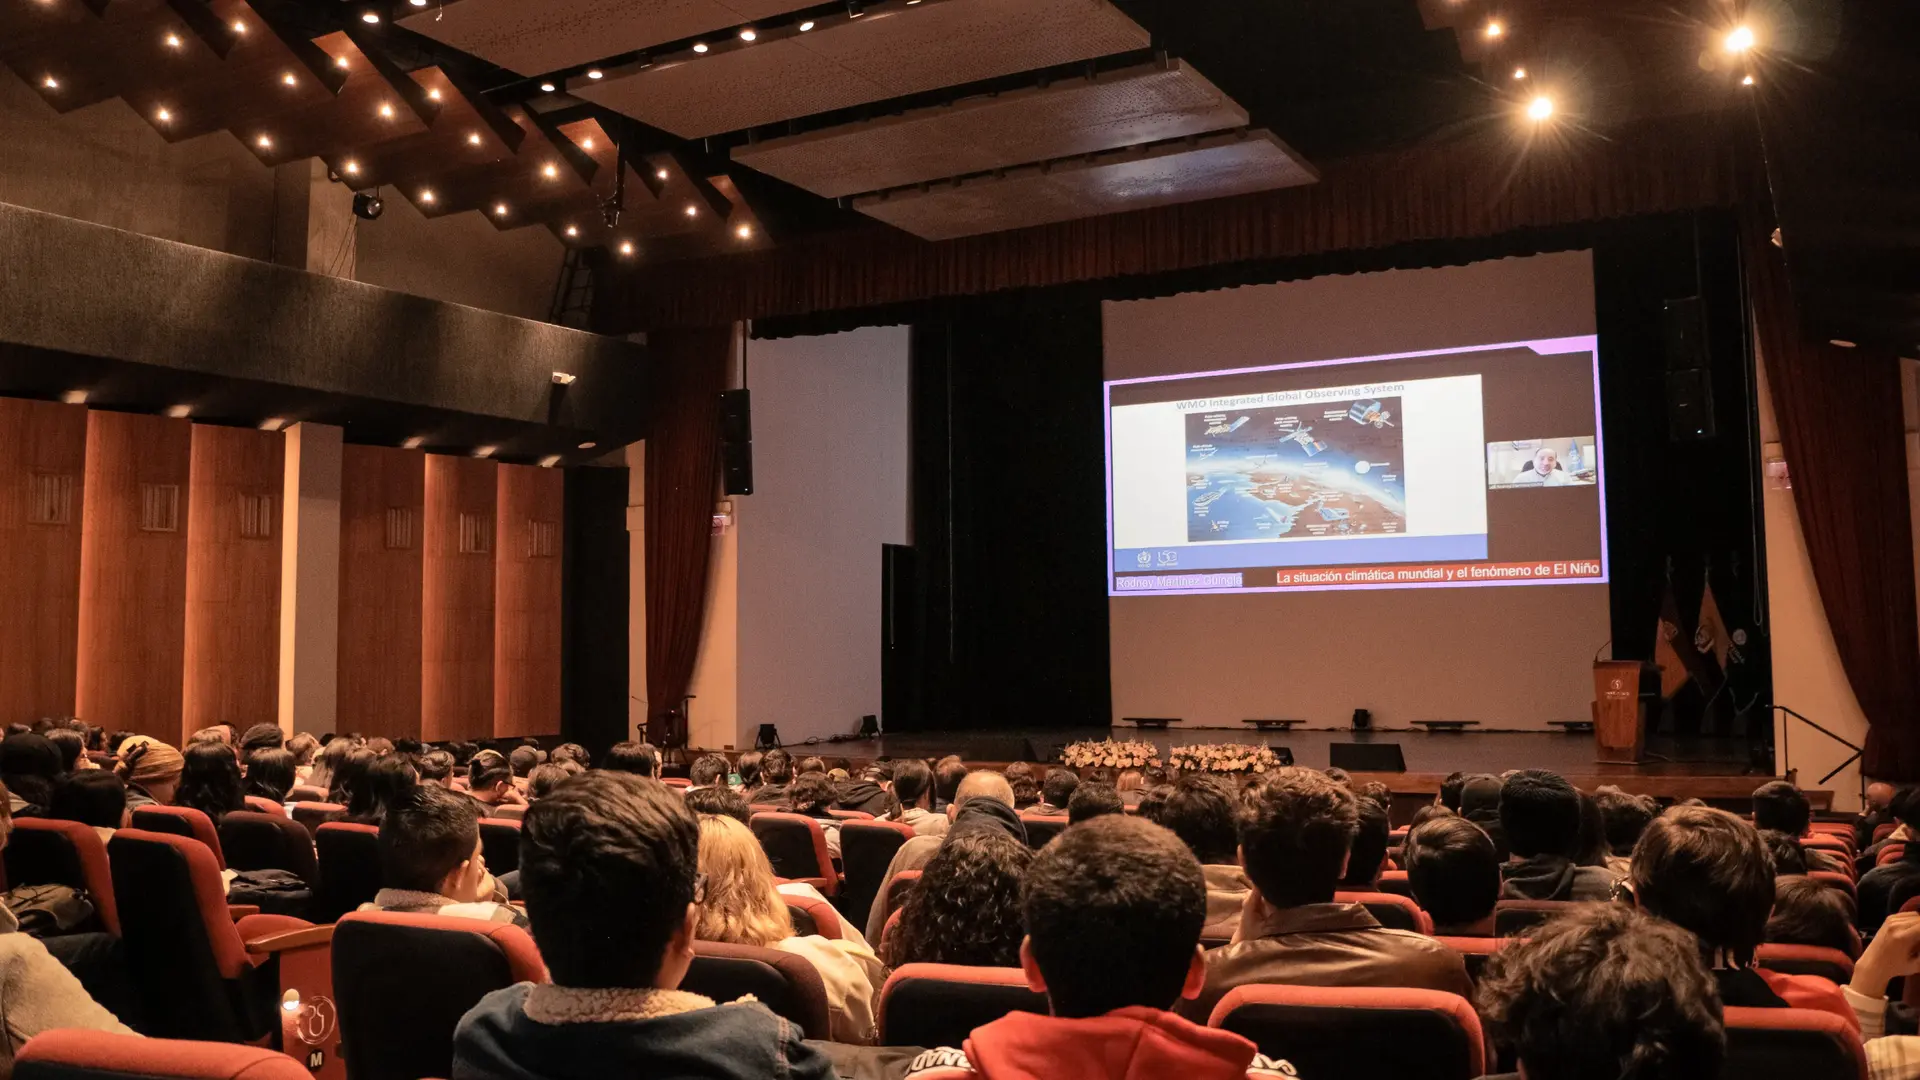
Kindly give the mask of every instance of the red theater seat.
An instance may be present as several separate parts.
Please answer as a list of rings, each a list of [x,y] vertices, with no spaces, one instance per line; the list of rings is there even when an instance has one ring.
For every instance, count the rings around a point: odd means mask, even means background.
[[[1854,969],[1854,959],[1840,950],[1816,946],[1767,943],[1758,946],[1755,956],[1757,966],[1787,974],[1818,975],[1841,986],[1850,982]]]
[[[815,934],[832,939],[844,938],[843,923],[837,911],[832,904],[811,897],[787,895],[783,894],[782,898],[791,916],[796,934],[803,936]]]
[[[198,840],[207,846],[221,869],[226,869],[227,865],[218,833],[211,819],[202,811],[188,807],[154,805],[133,810],[130,823],[134,828],[183,836]]]
[[[511,924],[447,916],[385,912],[358,912],[345,915],[333,930],[332,977],[347,1068],[352,1080],[406,1080],[451,1076],[453,1035],[460,1018],[488,993],[522,982],[547,983],[547,974],[530,934]]]
[[[889,917],[898,913],[904,905],[909,894],[918,884],[923,871],[919,870],[908,870],[896,873],[886,886],[886,899],[882,909]]]
[[[931,964],[907,964],[895,970],[884,985],[878,1008],[879,1043],[886,1046],[959,1047],[973,1029],[1018,1010],[1047,1015],[1049,1008],[1046,996],[1031,990],[1021,969]]]
[[[1407,930],[1429,935],[1433,934],[1433,923],[1430,916],[1409,897],[1381,892],[1340,891],[1335,894],[1335,902],[1362,904],[1385,928]]]
[[[254,812],[278,815],[284,818],[288,816],[284,805],[266,797],[249,795],[244,797],[247,807]]]
[[[863,811],[829,808],[828,812],[831,817],[844,821],[874,821],[874,815]]]
[[[1495,930],[1498,937],[1525,936],[1531,930],[1558,915],[1576,908],[1576,903],[1567,901],[1503,900],[1497,902],[1495,913]]]
[[[1886,822],[1875,826],[1871,838],[1873,842],[1877,843],[1886,839],[1898,828],[1898,822]]]
[[[1339,1077],[1343,1080],[1470,1080],[1485,1073],[1486,1045],[1480,1022],[1471,1005],[1458,995],[1425,989],[1249,985],[1233,988],[1215,1007],[1207,1024],[1255,1041],[1262,1054],[1290,1061],[1304,1077]]]
[[[839,890],[839,875],[834,869],[823,831],[818,821],[806,816],[780,812],[754,814],[750,820],[750,828],[759,840],[777,876],[814,885],[826,897],[836,896]]]
[[[483,853],[489,872],[497,876],[517,870],[522,823],[517,820],[486,818],[479,823]]]
[[[289,792],[287,803],[308,802],[327,802],[330,793],[324,789],[309,785],[295,785]]]
[[[668,786],[684,791],[692,786],[690,778],[680,777],[664,777],[661,782]]]
[[[347,810],[344,805],[320,801],[308,801],[291,804],[290,812],[293,819],[307,829],[310,834],[316,833],[320,825],[345,818]]]
[[[17,1053],[13,1074],[16,1080],[312,1080],[307,1068],[290,1056],[267,1049],[223,1043],[160,1039],[69,1029],[44,1032],[29,1040]]]
[[[1820,1010],[1728,1007],[1724,1011],[1728,1052],[1720,1075],[1745,1080],[1794,1080],[1817,1077],[1823,1080],[1868,1080],[1869,1074],[1865,1051],[1856,1030],[1835,1015]]]
[[[864,919],[881,887],[885,873],[898,849],[915,834],[911,827],[898,822],[850,821],[841,826],[841,851],[844,877],[839,898],[840,910],[858,922]]]
[[[1378,891],[1385,893],[1412,898],[1410,882],[1406,870],[1382,870],[1378,883]]]
[[[119,937],[121,928],[106,845],[91,827],[77,822],[38,818],[16,818],[4,852],[5,875],[8,886],[59,884],[86,891],[94,906],[99,929]]]
[[[1799,839],[1799,843],[1804,848],[1815,848],[1850,855],[1853,851],[1851,842],[1833,834],[1815,831]]]
[[[1461,956],[1465,962],[1469,976],[1476,982],[1490,957],[1504,947],[1509,939],[1492,937],[1464,937],[1442,936],[1436,939]]]
[[[280,870],[292,873],[312,887],[318,882],[317,864],[313,838],[302,825],[281,813],[237,811],[225,815],[218,829],[229,868],[237,871]]]
[[[314,837],[320,879],[313,898],[312,915],[319,922],[332,922],[374,900],[382,884],[377,826],[331,821],[320,825]]]
[[[1042,848],[1056,836],[1068,827],[1069,819],[1064,815],[1023,815],[1019,816],[1025,829],[1029,846],[1035,850]]]
[[[514,805],[496,807],[490,812],[488,820],[502,821],[523,822],[525,814],[530,807]]]
[[[1806,877],[1843,893],[1852,901],[1857,901],[1857,886],[1853,879],[1846,874],[1830,871],[1809,871]]]
[[[713,942],[696,941],[694,959],[679,988],[725,1003],[749,995],[799,1028],[806,1038],[820,1040],[830,1039],[829,1007],[824,984],[818,971],[807,959],[775,949]]]
[[[1905,847],[1905,842],[1890,843],[1881,849],[1876,857],[1876,867],[1885,866],[1897,861],[1904,857]]]

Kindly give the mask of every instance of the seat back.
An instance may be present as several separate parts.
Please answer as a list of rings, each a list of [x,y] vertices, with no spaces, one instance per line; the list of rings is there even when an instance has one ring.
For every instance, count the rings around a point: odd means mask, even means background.
[[[1064,815],[1023,815],[1019,817],[1025,829],[1029,846],[1035,850],[1043,847],[1069,825],[1069,818]]]
[[[684,777],[662,777],[661,782],[667,786],[678,789],[683,791],[692,786],[690,778]]]
[[[1866,1053],[1856,1030],[1835,1015],[1821,1010],[1729,1007],[1723,1011],[1728,1047],[1720,1075],[1727,1080],[1750,1080],[1754,1078],[1819,1077],[1823,1080],[1867,1080],[1869,1074]]]
[[[489,819],[493,820],[518,822],[523,821],[525,813],[530,807],[517,805],[495,807],[490,813]]]
[[[1898,822],[1888,821],[1875,826],[1871,836],[1871,841],[1876,843],[1886,839],[1898,828]]]
[[[156,805],[137,808],[131,815],[130,824],[135,828],[184,836],[198,840],[207,846],[221,869],[227,869],[224,853],[217,830],[212,820],[202,811],[188,807]]]
[[[776,876],[814,884],[823,895],[834,896],[838,891],[838,876],[833,867],[824,832],[816,820],[806,816],[780,812],[753,814],[749,826],[762,845]]]
[[[889,917],[897,913],[901,910],[912,890],[917,888],[923,870],[908,870],[896,873],[886,886],[886,895],[883,911]]]
[[[1466,999],[1446,992],[1406,988],[1245,985],[1232,989],[1215,1007],[1207,1024],[1238,1034],[1256,1043],[1263,1054],[1288,1060],[1304,1076],[1337,1076],[1345,1080],[1470,1080],[1485,1073],[1485,1039],[1477,1015]]]
[[[1853,977],[1854,961],[1844,952],[1829,947],[1772,943],[1759,945],[1754,956],[1757,966],[1787,974],[1820,976],[1842,986],[1847,985]]]
[[[311,1075],[301,1063],[288,1055],[262,1048],[224,1043],[148,1038],[75,1029],[56,1029],[34,1036],[17,1053],[13,1074],[16,1080],[254,1080],[311,1080]]]
[[[278,815],[282,817],[288,817],[284,805],[264,796],[248,795],[245,798],[246,807],[255,812]]]
[[[382,884],[382,873],[378,845],[378,830],[375,826],[334,821],[321,824],[315,834],[319,882],[314,892],[312,914],[316,922],[332,922],[374,900]]]
[[[1575,909],[1577,902],[1565,901],[1518,900],[1499,900],[1496,905],[1494,918],[1496,935],[1500,937],[1524,936],[1534,928],[1563,913]]]
[[[1906,844],[1903,842],[1891,843],[1881,849],[1876,857],[1875,867],[1886,866],[1904,857]]]
[[[1809,871],[1806,877],[1843,893],[1851,901],[1857,902],[1857,886],[1853,879],[1846,874],[1832,871]]]
[[[1433,923],[1431,918],[1411,897],[1382,892],[1341,891],[1335,894],[1336,902],[1361,904],[1386,928],[1412,931],[1429,935],[1433,934]]]
[[[1380,875],[1377,887],[1379,892],[1412,898],[1411,888],[1408,873],[1404,870],[1383,870]]]
[[[1049,1008],[1046,996],[1029,989],[1024,973],[1019,968],[996,968],[935,964],[906,964],[895,970],[883,986],[878,1010],[879,1044],[890,1046],[960,1046],[973,1029],[1018,1010],[1047,1015]]]
[[[824,983],[817,969],[805,958],[775,949],[713,942],[697,941],[693,960],[679,988],[725,1003],[749,995],[799,1028],[807,1039],[830,1039],[828,1003]]]
[[[873,814],[864,811],[836,808],[828,808],[828,814],[833,818],[844,821],[871,821],[875,819]]]
[[[841,909],[857,919],[870,908],[884,881],[885,872],[900,847],[915,835],[911,826],[896,822],[866,821],[849,821],[842,825],[840,835],[843,875],[840,897]]]
[[[483,855],[486,861],[489,872],[497,876],[517,870],[522,824],[516,820],[485,818],[479,823]]]
[[[291,804],[290,811],[293,820],[301,824],[311,834],[317,833],[319,826],[327,822],[336,821],[345,817],[347,811],[344,805],[320,801],[309,801]]]
[[[1508,939],[1489,937],[1484,938],[1441,936],[1436,939],[1463,958],[1470,979],[1477,982],[1490,957],[1504,947]]]
[[[358,911],[344,916],[335,928],[332,943],[332,978],[347,1068],[353,1080],[411,1080],[452,1075],[452,1040],[459,1019],[487,994],[522,981],[546,982],[546,972],[530,934],[514,925],[448,916]]]
[[[251,966],[226,904],[224,885],[210,850],[197,839],[130,828],[117,831],[107,848],[130,974],[142,998],[149,1033],[164,1037],[246,1042],[265,1034],[272,1019],[242,984]]]
[[[235,811],[225,816],[220,823],[219,832],[230,870],[243,871],[276,869],[292,873],[312,887],[318,880],[317,865],[313,838],[303,826],[280,812]]]
[[[4,852],[5,879],[8,886],[58,884],[85,890],[93,903],[102,930],[119,937],[121,928],[106,845],[92,827],[77,822],[37,818],[16,818]]]
[[[844,937],[842,920],[832,904],[807,896],[783,895],[782,898],[789,912],[797,935],[805,936],[817,934],[830,939],[840,939]]]
[[[1802,848],[1814,848],[1842,853],[1852,853],[1851,841],[1826,832],[1815,831],[1798,839]]]
[[[310,802],[327,802],[329,797],[329,792],[325,789],[310,785],[295,785],[289,792],[287,803]]]

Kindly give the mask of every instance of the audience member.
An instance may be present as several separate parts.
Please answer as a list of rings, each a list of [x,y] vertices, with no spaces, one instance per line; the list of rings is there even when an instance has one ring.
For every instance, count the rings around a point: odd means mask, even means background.
[[[271,749],[276,750],[286,748],[286,738],[280,727],[274,723],[263,722],[249,726],[239,739],[239,748],[243,763],[250,764],[253,756],[258,751]]]
[[[482,816],[491,815],[497,807],[505,805],[525,805],[525,800],[512,784],[511,768],[505,756],[496,751],[488,750],[475,755],[468,765],[468,796],[479,804]]]
[[[1029,812],[1043,816],[1065,816],[1071,795],[1079,783],[1079,777],[1070,769],[1055,766],[1047,772],[1041,786],[1041,802],[1032,807]]]
[[[41,815],[50,802],[55,782],[63,774],[61,754],[57,747],[43,735],[30,733],[7,735],[0,743],[0,783],[4,783],[10,793],[10,811],[14,816]]]
[[[1070,824],[1076,824],[1102,815],[1125,813],[1125,803],[1116,788],[1104,782],[1088,780],[1078,785],[1070,797],[1068,805],[1068,816]]]
[[[1234,943],[1208,952],[1206,985],[1200,996],[1179,1006],[1189,1018],[1204,1019],[1227,991],[1238,985],[1269,982],[1329,986],[1399,986],[1443,990],[1467,996],[1472,994],[1463,959],[1433,939],[1415,932],[1386,929],[1361,905],[1333,901],[1358,825],[1355,797],[1349,789],[1315,770],[1285,766],[1245,793],[1240,812],[1240,854],[1252,887]]]
[[[815,819],[823,834],[830,854],[836,860],[840,858],[840,822],[831,813],[834,800],[834,787],[824,772],[804,772],[790,784],[787,803],[789,812]]]
[[[1431,804],[1418,808],[1413,814],[1409,823],[1409,831],[1432,820],[1459,816],[1446,807],[1438,804]]]
[[[309,782],[305,779],[310,775],[315,756],[319,749],[318,740],[311,734],[302,732],[294,735],[287,742],[285,748],[294,755],[296,774],[301,777],[303,782]]]
[[[1862,875],[1857,884],[1860,926],[1868,935],[1876,932],[1883,921],[1898,909],[1890,909],[1889,903],[1893,893],[1904,886],[1920,885],[1920,842],[1892,841],[1904,844],[1902,856],[1883,866],[1878,866]],[[1920,834],[1920,787],[1907,786],[1898,790],[1891,804],[1891,810],[1901,828]]]
[[[1468,774],[1455,770],[1443,779],[1436,796],[1436,804],[1441,806],[1457,814],[1461,812],[1462,790]]]
[[[1761,828],[1760,835],[1772,859],[1775,876],[1804,875],[1809,871],[1804,851],[1796,838],[1778,830]]]
[[[1040,803],[1041,797],[1040,787],[1031,776],[1024,776],[1010,780],[1010,787],[1014,794],[1016,811],[1026,811]]]
[[[1370,796],[1362,794],[1356,801],[1357,827],[1345,873],[1340,880],[1340,888],[1345,891],[1376,892],[1390,842],[1391,827],[1386,806]]]
[[[1390,813],[1392,805],[1392,795],[1391,788],[1386,783],[1379,781],[1370,781],[1361,785],[1356,793],[1364,797],[1373,799],[1384,810]]]
[[[94,767],[91,761],[85,757],[86,738],[82,733],[71,728],[54,728],[44,735],[59,753],[61,775]]]
[[[1167,801],[1171,796],[1174,789],[1171,784],[1160,784],[1147,788],[1135,809],[1134,817],[1157,824],[1161,824]]]
[[[1504,782],[1501,792],[1499,818],[1514,859],[1502,866],[1502,898],[1555,901],[1604,901],[1610,899],[1615,877],[1603,867],[1581,867],[1572,860],[1581,829],[1581,794],[1560,775],[1544,770],[1521,770]]]
[[[120,778],[104,770],[84,770],[64,778],[55,788],[47,817],[78,822],[94,828],[103,841],[109,840],[115,830],[124,826],[127,819],[127,789]]]
[[[696,929],[697,939],[777,949],[803,957],[819,972],[827,992],[833,1041],[860,1044],[873,1043],[876,1033],[873,1004],[888,972],[868,944],[850,926],[844,930],[853,938],[796,935],[786,903],[779,891],[767,856],[747,826],[727,816],[707,816],[700,821],[699,868],[707,886]],[[801,782],[820,779],[803,775]]]
[[[690,788],[699,788],[719,784],[724,785],[732,767],[724,756],[716,754],[705,754],[695,759],[689,768]]]
[[[395,737],[392,743],[394,752],[416,760],[426,751],[427,747],[421,740],[408,736]]]
[[[1897,824],[1890,807],[1895,794],[1893,786],[1884,782],[1876,782],[1868,785],[1865,791],[1865,810],[1855,822],[1853,832],[1856,851],[1867,849],[1874,841],[1874,834],[1882,824]]]
[[[1193,856],[1174,835],[1147,822],[1109,815],[1069,829],[1034,857],[1022,888],[1021,905],[1027,935],[1018,952],[1030,988],[1049,997],[1048,1017],[1020,1011],[973,1030],[963,1050],[944,1048],[921,1055],[908,1069],[910,1080],[1018,1080],[1029,1077],[1068,1076],[1117,1080],[1152,1077],[1216,1080],[1295,1075],[1291,1066],[1259,1057],[1252,1042],[1229,1032],[1203,1027],[1167,1011],[1181,998],[1199,992],[1207,969],[1197,946],[1207,911],[1207,883]]]
[[[1129,768],[1120,772],[1114,783],[1115,790],[1119,793],[1125,806],[1136,806],[1146,787],[1144,773],[1138,769]]]
[[[1336,766],[1324,770],[1324,774],[1335,783],[1351,791],[1353,786],[1350,773],[1346,770]]]
[[[1490,937],[1494,935],[1493,916],[1501,891],[1500,863],[1490,838],[1481,828],[1465,818],[1451,815],[1430,820],[1409,831],[1402,858],[1408,874],[1409,887],[1416,901],[1434,919],[1436,935]]]
[[[760,763],[760,773],[763,785],[750,796],[750,802],[755,805],[786,807],[789,789],[794,777],[792,758],[782,749],[776,748],[765,752]]]
[[[397,799],[380,823],[378,846],[384,886],[364,909],[447,915],[527,926],[526,916],[506,904],[507,892],[487,870],[482,848],[478,812],[473,800],[434,785],[418,785]]]
[[[583,770],[592,767],[591,755],[580,743],[568,742],[555,747],[548,759],[550,763],[558,763],[562,761],[571,761],[577,763]]]
[[[924,868],[918,885],[910,892],[891,936],[884,943],[892,967],[913,963],[937,963],[995,967],[1018,966],[1022,934],[1020,906],[1021,880],[1032,858],[1032,851],[1023,843],[997,831],[963,831],[949,837]]]
[[[958,755],[950,755],[939,760],[933,767],[935,780],[934,789],[935,797],[932,809],[943,813],[956,799],[959,786],[970,772]]]
[[[1756,789],[1752,796],[1753,820],[1756,828],[1763,830],[1777,830],[1799,841],[1811,832],[1812,810],[1810,802],[1802,791],[1789,781],[1770,781]],[[1804,853],[1804,860],[1809,869],[1844,873],[1848,868],[1843,857],[1817,849],[1807,849]]]
[[[377,758],[383,758],[395,752],[395,744],[390,740],[384,737],[375,737],[366,740],[362,743],[363,747]]]
[[[308,785],[331,793],[335,786],[335,778],[347,758],[356,748],[352,739],[337,736],[321,747],[317,754],[317,760],[307,779]]]
[[[698,825],[677,794],[618,771],[597,770],[584,775],[528,809],[521,851],[522,884],[535,939],[550,974],[551,984],[522,983],[490,994],[463,1018],[455,1034],[452,1080],[593,1080],[613,1074],[644,1076],[693,1075],[727,1078],[789,1077],[795,1080],[834,1080],[831,1063],[802,1041],[802,1033],[758,1004],[715,1005],[709,999],[676,990],[691,963],[700,902]]]
[[[600,767],[608,771],[624,772],[643,777],[653,777],[657,776],[658,756],[656,749],[649,743],[642,741],[623,741],[612,746]]]
[[[763,756],[758,750],[743,752],[735,762],[734,772],[741,778],[741,790],[751,803],[753,794],[765,783],[760,774],[760,766]]]
[[[245,785],[231,748],[224,742],[209,739],[190,744],[185,752],[183,770],[173,805],[200,810],[217,826],[227,813],[245,808],[244,795]]]
[[[710,785],[689,789],[685,794],[685,802],[688,808],[696,814],[726,816],[738,821],[744,826],[750,823],[752,812],[749,804],[744,796],[725,785]]]
[[[1471,774],[1463,781],[1459,814],[1482,829],[1493,843],[1502,863],[1506,862],[1510,854],[1507,840],[1500,816],[1500,806],[1503,784],[1499,778],[1485,774]]]
[[[352,788],[344,821],[379,826],[393,808],[406,798],[418,784],[418,776],[410,760],[403,755],[390,754],[378,758],[369,766],[363,779]]]
[[[1182,841],[1200,864],[1207,897],[1206,919],[1200,937],[1213,941],[1228,941],[1236,931],[1251,887],[1237,859],[1238,839],[1235,812],[1236,793],[1227,781],[1205,774],[1187,774],[1171,787],[1157,821]]]
[[[1854,926],[1855,913],[1852,901],[1845,893],[1805,877],[1776,876],[1773,908],[1765,928],[1765,941],[1772,943],[1826,947],[1835,949],[1851,957],[1857,957],[1861,950],[1860,936]]]
[[[827,766],[823,759],[817,756],[808,756],[799,762],[795,771],[796,776],[800,775],[817,774],[823,776],[827,775]]]
[[[545,763],[535,767],[528,779],[526,793],[530,802],[545,797],[574,774],[563,765],[551,763]]]
[[[1723,1004],[1746,1007],[1798,1007],[1824,1009],[1855,1023],[1852,1010],[1831,983],[1817,977],[1787,975],[1752,966],[1756,948],[1763,941],[1775,894],[1772,862],[1756,828],[1731,814],[1706,807],[1673,806],[1646,828],[1633,855],[1632,886],[1640,908],[1692,932],[1698,938],[1702,957],[1714,974]]]
[[[892,776],[892,766],[886,763],[875,763],[865,768],[858,779],[849,779],[836,787],[836,806],[841,809],[866,813],[878,818],[892,808],[893,800],[886,787]]]
[[[1526,1080],[1698,1080],[1719,1075],[1725,1044],[1720,999],[1689,935],[1625,906],[1595,904],[1553,920],[1491,956],[1479,984],[1479,1010],[1493,1043],[1514,1055]]]
[[[984,770],[968,774],[958,787],[946,811],[949,827],[945,833],[922,833],[906,841],[895,853],[881,880],[890,883],[896,875],[907,870],[924,869],[946,840],[954,836],[975,831],[998,831],[1024,844],[1028,841],[1025,828],[1012,806],[1012,789],[1002,774]],[[878,941],[888,916],[886,888],[877,892],[870,908],[864,934],[868,941]]]
[[[286,803],[288,794],[297,781],[293,755],[289,751],[279,748],[261,748],[253,751],[249,757],[245,775],[246,784],[244,794],[265,798],[277,803]]]
[[[373,752],[360,745],[352,748],[335,762],[329,787],[328,801],[349,807],[358,793],[367,786],[367,775],[376,761],[380,760]]]
[[[112,1013],[98,1004],[67,966],[53,956],[39,939],[21,931],[18,920],[4,904],[0,904],[0,989],[3,993],[4,1030],[0,1032],[0,1077],[10,1077],[18,1051],[33,1036],[52,1029],[83,1029],[125,1035],[136,1034]],[[4,850],[12,830],[10,793],[0,786],[0,850]]]
[[[431,784],[445,788],[452,789],[455,761],[452,754],[444,750],[435,750],[423,754],[416,759],[415,766],[421,783]]]
[[[184,759],[179,751],[169,745],[145,736],[135,736],[124,740],[119,750],[115,771],[126,784],[128,810],[150,805],[170,803],[174,797],[184,765]]]
[[[509,765],[515,780],[524,780],[530,776],[532,770],[544,762],[544,756],[538,748],[522,745],[511,750],[508,756]]]
[[[1651,797],[1627,794],[1614,785],[1603,785],[1595,790],[1594,799],[1601,812],[1608,844],[1611,852],[1617,861],[1613,865],[1616,870],[1624,870],[1641,833],[1659,812],[1658,804]]]
[[[913,828],[917,836],[943,835],[949,827],[949,817],[931,810],[934,774],[923,760],[908,758],[895,763],[892,776],[889,806],[885,813],[877,815],[880,819],[899,822]]]
[[[226,747],[230,754],[234,752],[234,742],[232,729],[229,725],[221,724],[201,728],[191,733],[187,741],[188,746],[199,744],[216,744]]]

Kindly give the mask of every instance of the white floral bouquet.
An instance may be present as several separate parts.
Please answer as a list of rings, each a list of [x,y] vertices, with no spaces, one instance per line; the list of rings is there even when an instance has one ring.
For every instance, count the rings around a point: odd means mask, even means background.
[[[1067,745],[1062,752],[1062,761],[1066,766],[1074,768],[1104,767],[1121,769],[1157,766],[1161,764],[1158,750],[1148,742],[1107,740],[1081,741]]]
[[[1230,744],[1202,744],[1171,747],[1168,765],[1175,769],[1223,774],[1262,773],[1279,768],[1282,763],[1269,747]]]

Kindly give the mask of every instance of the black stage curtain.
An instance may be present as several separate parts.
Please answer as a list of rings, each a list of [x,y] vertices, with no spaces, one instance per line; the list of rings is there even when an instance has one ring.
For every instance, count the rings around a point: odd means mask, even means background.
[[[652,416],[646,448],[645,541],[648,739],[666,742],[668,714],[681,709],[697,657],[705,607],[712,546],[711,524],[721,469],[719,395],[726,386],[732,336],[731,327],[656,332],[648,337],[652,358]]]
[[[1818,589],[1843,667],[1870,726],[1861,769],[1871,777],[1893,781],[1920,780],[1920,627],[1916,623],[1915,576],[1899,362],[1892,352],[1870,346],[1852,350],[1806,339],[1801,332],[1781,252],[1768,242],[1766,226],[1756,225],[1745,230],[1747,267],[1754,297],[1755,316],[1784,452],[1793,480],[1795,502]]]
[[[912,336],[912,491],[916,590],[909,618],[916,632],[913,707],[906,716],[888,716],[888,730],[981,729],[1105,725],[1111,715],[1103,548],[1105,537],[1101,327],[1099,305],[1091,299],[1019,293],[954,303],[939,320],[915,324]]]
[[[628,737],[628,605],[607,600],[629,596],[630,589],[630,555],[626,513],[630,470],[623,467],[582,466],[565,470],[565,520],[562,574],[563,601],[561,730],[565,739],[583,744],[598,759],[613,744]]]

